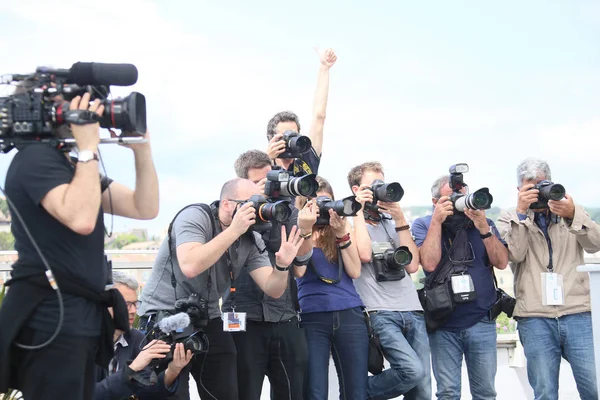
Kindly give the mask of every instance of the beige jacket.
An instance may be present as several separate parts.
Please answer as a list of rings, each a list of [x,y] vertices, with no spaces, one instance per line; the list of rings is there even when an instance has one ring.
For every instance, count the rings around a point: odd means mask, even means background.
[[[600,227],[591,219],[582,206],[576,205],[574,219],[570,225],[562,218],[558,224],[549,223],[548,231],[553,251],[553,272],[563,274],[564,306],[542,306],[542,293],[541,272],[548,272],[549,256],[548,244],[542,231],[534,221],[534,213],[529,209],[525,220],[520,221],[515,211],[505,212],[501,215],[496,224],[501,236],[508,244],[510,265],[514,275],[514,284],[516,300],[514,315],[521,317],[543,317],[554,318],[570,314],[591,311],[589,274],[575,271],[577,267],[584,264],[584,252],[593,253],[600,251]]]

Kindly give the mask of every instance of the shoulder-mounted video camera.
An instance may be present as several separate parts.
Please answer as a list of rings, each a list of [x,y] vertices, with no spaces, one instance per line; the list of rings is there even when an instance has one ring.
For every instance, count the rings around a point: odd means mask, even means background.
[[[289,130],[284,132],[282,139],[286,145],[285,151],[276,158],[285,158],[283,159],[297,158],[311,150],[312,144],[310,138],[306,136],[301,135],[297,132]]]
[[[140,135],[146,134],[146,105],[144,95],[134,91],[124,98],[108,99],[111,85],[118,86],[129,86],[137,83],[138,71],[133,64],[110,64],[77,62],[69,69],[51,69],[39,66],[33,74],[16,74],[3,79],[2,83],[16,85],[15,93],[7,97],[0,97],[0,151],[7,153],[17,145],[43,141],[57,144],[64,143],[74,143],[74,139],[63,139],[56,137],[55,128],[65,124],[81,124],[99,122],[102,128],[114,128]],[[92,112],[81,110],[69,110],[70,100],[85,93],[90,93],[90,100],[99,99],[104,106],[104,113],[100,116]],[[128,141],[122,138],[102,142]]]
[[[286,197],[286,198],[299,196],[308,197],[315,197],[319,186],[315,174],[310,174],[299,177],[295,177],[288,171],[281,169],[274,169],[267,173],[267,180],[264,191],[266,196],[275,198]]]
[[[316,198],[319,215],[314,226],[328,226],[330,223],[330,219],[329,210],[333,210],[338,215],[342,217],[355,216],[361,209],[361,204],[357,201],[355,196],[350,196],[340,200],[334,200],[326,196],[319,196]]]
[[[372,248],[373,252],[371,261],[374,269],[377,281],[397,281],[403,279],[406,275],[405,267],[411,263],[413,256],[407,246],[400,246],[394,249],[391,243],[387,242],[372,242]]]
[[[530,209],[544,209],[548,208],[548,201],[551,200],[557,201],[561,200],[565,197],[566,191],[563,185],[559,184],[554,184],[552,181],[544,180],[537,183],[532,189],[536,189],[539,190],[538,201],[530,205]]]
[[[148,334],[148,339],[154,339],[163,341],[171,346],[171,350],[166,354],[165,358],[152,360],[150,364],[151,368],[158,374],[167,368],[168,365],[173,359],[174,350],[177,343],[182,343],[186,352],[190,350],[193,355],[203,353],[208,351],[208,341],[203,331],[209,321],[208,304],[207,300],[194,293],[189,296],[189,298],[177,300],[175,304],[175,311],[163,311],[158,314],[157,321]]]
[[[450,166],[449,170],[450,174],[449,179],[449,185],[453,192],[450,198],[456,211],[462,212],[466,209],[477,210],[485,210],[490,208],[493,201],[493,197],[490,193],[488,188],[482,188],[472,193],[465,194],[461,192],[464,187],[467,187],[463,180],[463,174],[468,172],[470,167],[465,163],[461,163]]]

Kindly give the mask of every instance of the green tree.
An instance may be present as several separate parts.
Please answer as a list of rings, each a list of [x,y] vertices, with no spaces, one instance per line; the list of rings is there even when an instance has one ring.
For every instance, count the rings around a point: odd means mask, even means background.
[[[11,232],[0,232],[0,250],[14,250],[14,244],[15,240]]]
[[[3,214],[7,216],[9,215],[8,204],[5,198],[0,197],[0,212],[1,210]]]
[[[115,238],[107,247],[113,249],[120,249],[129,244],[139,242],[140,240],[138,237],[132,234],[125,233],[117,236]]]

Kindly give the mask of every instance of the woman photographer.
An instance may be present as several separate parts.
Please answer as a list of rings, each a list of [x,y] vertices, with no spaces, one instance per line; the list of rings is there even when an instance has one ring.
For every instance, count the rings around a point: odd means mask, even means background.
[[[298,219],[299,223],[311,221],[313,225],[312,236],[314,245],[312,257],[307,267],[295,268],[298,285],[298,294],[301,311],[301,325],[305,330],[309,351],[307,398],[310,400],[328,398],[328,378],[329,356],[331,352],[337,371],[340,390],[340,398],[347,399],[364,400],[367,396],[367,386],[368,336],[362,308],[363,304],[353,285],[353,279],[360,277],[361,265],[356,245],[352,241],[351,226],[346,219],[337,215],[333,210],[329,210],[329,226],[314,226],[319,214],[317,203],[313,200],[306,203],[305,199],[299,200],[298,208],[301,209]],[[334,198],[331,186],[325,179],[318,177],[319,189],[316,195]]]

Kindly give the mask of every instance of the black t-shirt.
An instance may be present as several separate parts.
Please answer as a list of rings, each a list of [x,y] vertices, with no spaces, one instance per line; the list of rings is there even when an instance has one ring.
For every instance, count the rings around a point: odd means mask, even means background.
[[[63,152],[42,143],[27,145],[16,154],[7,172],[5,185],[7,195],[16,207],[44,256],[54,271],[66,274],[86,287],[98,292],[103,292],[107,279],[107,273],[104,260],[104,225],[102,207],[99,211],[95,228],[91,235],[80,235],[70,229],[49,214],[41,205],[41,201],[49,191],[62,184],[69,184],[74,177],[75,169]],[[100,334],[101,320],[101,306],[84,299],[63,293],[65,315],[62,331],[71,335],[88,336],[96,336]],[[39,265],[40,270],[45,271],[44,265],[25,232],[19,219],[13,214],[11,229],[15,239],[15,247],[20,257],[13,267],[16,271],[21,263],[29,265]],[[32,328],[48,332],[54,332],[58,319],[58,301],[56,297],[51,297],[43,302],[34,312],[27,325]],[[105,190],[112,181],[106,177],[101,179],[102,190]]]
[[[306,175],[311,174],[318,174],[318,170],[320,162],[320,157],[316,153],[315,149],[312,147],[308,152],[303,154],[298,158],[293,161],[288,168],[288,171],[293,173],[293,175],[297,177]]]

